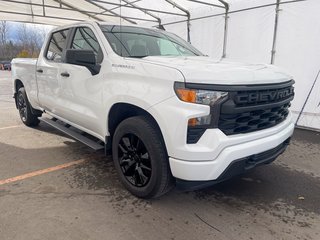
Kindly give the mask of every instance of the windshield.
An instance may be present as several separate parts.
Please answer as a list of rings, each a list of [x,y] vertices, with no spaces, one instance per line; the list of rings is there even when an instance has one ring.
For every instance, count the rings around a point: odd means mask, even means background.
[[[141,58],[149,56],[203,56],[203,54],[187,42],[175,35],[164,31],[143,28],[127,26],[107,25],[102,25],[101,28],[103,32],[115,53],[121,56],[126,57],[132,57]]]

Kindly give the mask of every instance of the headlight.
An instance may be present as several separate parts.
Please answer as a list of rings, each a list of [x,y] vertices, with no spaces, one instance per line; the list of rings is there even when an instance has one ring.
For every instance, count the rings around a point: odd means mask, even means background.
[[[180,82],[175,82],[174,86],[175,92],[179,99],[185,102],[200,104],[207,105],[212,107],[209,115],[205,116],[198,117],[192,118],[188,120],[188,129],[193,128],[200,128],[198,127],[204,128],[208,127],[212,125],[212,117],[211,113],[217,110],[219,103],[228,97],[228,92],[201,89],[201,84],[200,86],[200,87],[196,89],[190,88],[186,88],[184,83]]]
[[[194,103],[208,105],[212,106],[219,100],[224,98],[228,96],[228,92],[218,91],[205,90],[197,89],[193,89],[185,88],[183,83],[180,83],[176,82],[175,85],[175,90],[176,94],[180,100],[191,103]]]

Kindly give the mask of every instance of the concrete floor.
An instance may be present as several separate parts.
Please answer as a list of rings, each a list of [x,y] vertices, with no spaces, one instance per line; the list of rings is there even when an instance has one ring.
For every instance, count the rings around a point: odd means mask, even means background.
[[[297,130],[287,151],[272,164],[258,168],[247,174],[204,190],[186,193],[174,190],[162,198],[148,201],[135,198],[122,187],[117,177],[110,157],[104,157],[102,153],[93,152],[85,146],[73,140],[42,123],[35,129],[24,127],[20,120],[12,98],[10,77],[9,73],[0,71],[0,180],[82,159],[88,159],[86,162],[59,170],[7,184],[0,185],[0,240],[37,239],[165,239],[226,239],[230,240],[265,239],[320,239],[320,133]]]

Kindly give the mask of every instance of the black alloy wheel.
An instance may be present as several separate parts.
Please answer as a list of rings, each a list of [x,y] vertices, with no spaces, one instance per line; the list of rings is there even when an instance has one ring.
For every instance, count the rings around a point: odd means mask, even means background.
[[[118,145],[118,157],[122,172],[127,180],[133,185],[137,187],[143,187],[147,185],[150,180],[152,172],[152,167],[151,163],[150,156],[142,140],[134,134],[130,133],[123,136],[120,141]]]
[[[20,90],[17,97],[17,104],[20,116],[22,121],[25,122],[27,119],[27,104],[25,100],[22,92]]]
[[[155,198],[163,195],[173,188],[175,182],[170,169],[168,158],[164,141],[160,130],[152,118],[145,116],[135,116],[126,119],[119,123],[113,135],[112,142],[112,151],[113,161],[122,183],[126,188],[129,191],[134,195],[141,198]]]

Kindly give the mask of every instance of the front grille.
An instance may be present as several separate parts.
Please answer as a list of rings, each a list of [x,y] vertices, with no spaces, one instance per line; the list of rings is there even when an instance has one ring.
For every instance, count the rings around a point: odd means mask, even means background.
[[[229,99],[220,105],[220,114],[218,124],[219,129],[223,131],[227,135],[243,133],[247,133],[272,127],[280,123],[286,119],[289,113],[290,103],[294,96],[292,84],[295,82],[291,81],[284,84],[262,85],[262,91],[258,86],[254,86],[251,90],[249,86],[238,91],[231,91],[229,94]]]

